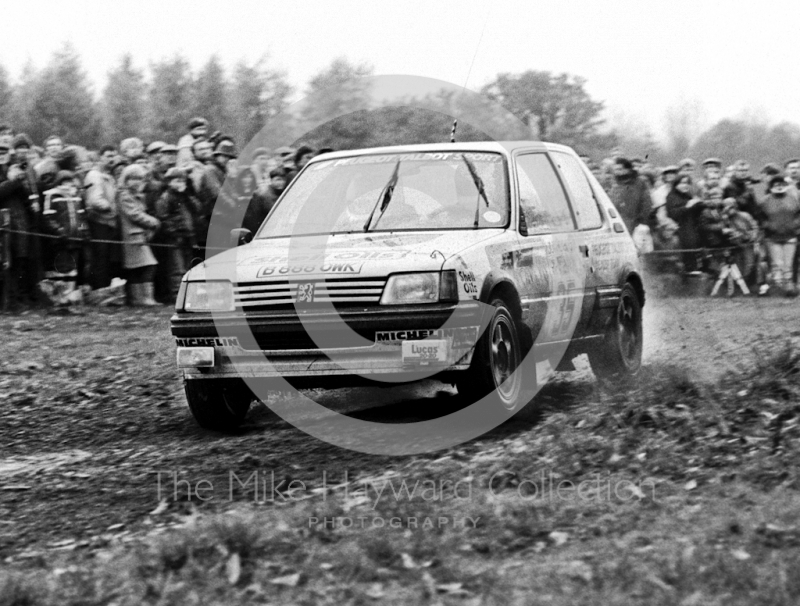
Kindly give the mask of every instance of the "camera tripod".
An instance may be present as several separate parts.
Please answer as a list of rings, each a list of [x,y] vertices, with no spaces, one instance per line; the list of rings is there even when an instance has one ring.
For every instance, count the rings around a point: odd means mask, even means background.
[[[718,278],[711,292],[711,296],[715,296],[724,282],[727,281],[727,293],[729,297],[734,295],[735,285],[738,285],[744,295],[749,295],[750,292],[744,280],[740,270],[737,264],[731,260],[731,256],[729,251],[725,251],[723,258],[723,263],[720,269]]]

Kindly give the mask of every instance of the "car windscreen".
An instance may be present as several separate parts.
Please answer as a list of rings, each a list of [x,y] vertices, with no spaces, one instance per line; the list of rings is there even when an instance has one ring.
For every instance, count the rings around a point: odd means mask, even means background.
[[[448,230],[500,228],[508,225],[510,209],[506,165],[502,154],[477,152],[438,152],[426,153],[387,154],[333,159],[312,164],[297,177],[258,232],[257,239],[301,235],[431,229]]]

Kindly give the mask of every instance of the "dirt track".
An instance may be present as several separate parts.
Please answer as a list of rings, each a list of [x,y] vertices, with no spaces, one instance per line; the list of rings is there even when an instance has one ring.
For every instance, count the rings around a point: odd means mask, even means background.
[[[274,472],[276,481],[299,478],[311,487],[320,480],[320,470],[351,476],[382,471],[402,460],[358,454],[318,442],[292,427],[272,421],[263,405],[254,409],[240,435],[223,436],[198,429],[186,407],[178,374],[174,367],[174,346],[168,330],[169,309],[154,311],[90,311],[82,316],[49,316],[38,314],[0,317],[0,328],[6,336],[0,390],[0,558],[33,556],[42,549],[101,546],[122,535],[150,528],[172,514],[186,513],[195,506],[206,511],[226,506],[225,498],[206,504],[171,503],[157,514],[149,515],[159,506],[157,473],[183,472],[189,480],[211,479],[227,484],[230,470],[243,477],[255,470]],[[708,379],[753,363],[760,347],[786,337],[800,342],[800,301],[780,299],[720,299],[651,299],[646,307],[646,360],[647,364],[677,363]],[[394,390],[341,390],[327,396],[337,409],[373,408],[365,415],[389,421],[418,420],[448,405],[447,390],[433,384]],[[253,497],[236,491],[233,498],[243,500]],[[165,489],[171,487],[169,476],[163,475]]]

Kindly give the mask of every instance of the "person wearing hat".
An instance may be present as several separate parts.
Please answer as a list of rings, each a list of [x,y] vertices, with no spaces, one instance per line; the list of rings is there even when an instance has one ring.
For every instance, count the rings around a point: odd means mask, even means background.
[[[782,174],[771,176],[767,185],[769,194],[760,202],[760,217],[769,254],[772,282],[788,296],[797,296],[797,285],[793,283],[793,265],[800,233],[800,202],[795,196],[788,193],[790,185]]]
[[[88,226],[92,240],[120,240],[118,208],[116,202],[117,190],[117,182],[113,174],[115,165],[124,167],[127,163],[118,155],[115,146],[105,145],[99,149],[99,159],[96,167],[88,172],[84,180]],[[91,262],[89,282],[93,289],[105,288],[111,284],[113,277],[121,275],[122,251],[119,244],[113,244],[105,242],[91,242]]]
[[[295,177],[315,155],[316,153],[314,149],[307,145],[301,145],[294,154],[294,171],[289,173],[287,184],[292,182]]]
[[[146,167],[136,164],[128,165],[122,172],[117,200],[121,222],[123,245],[123,264],[127,272],[128,283],[130,287],[131,304],[135,306],[155,306],[153,280],[157,263],[151,249],[148,245],[153,235],[160,225],[160,221],[147,211],[144,195],[147,173]]]
[[[161,222],[160,232],[163,242],[170,244],[175,248],[165,249],[164,260],[164,273],[167,277],[169,299],[174,303],[182,277],[191,266],[192,255],[195,244],[195,217],[200,213],[200,203],[192,194],[188,186],[186,169],[171,167],[164,176],[167,187],[157,202],[155,215]]]
[[[43,260],[44,278],[66,283],[64,289],[59,293],[63,296],[86,283],[88,247],[89,230],[84,202],[79,193],[80,181],[77,175],[70,171],[62,170],[57,173],[54,184],[54,188],[44,192],[44,199],[42,209],[42,225],[44,233],[58,237],[58,239],[47,239],[44,248]]]
[[[147,145],[145,149],[146,154],[151,157],[155,154],[159,153],[166,144],[164,141],[154,141]]]
[[[188,126],[189,132],[181,137],[178,142],[177,166],[184,167],[188,165],[193,161],[192,147],[195,142],[208,138],[209,123],[204,117],[196,117],[191,119]]]
[[[198,248],[196,252],[201,258],[205,258],[204,248],[207,244],[209,226],[213,215],[216,224],[222,225],[219,229],[230,229],[234,227],[228,219],[229,214],[236,208],[238,202],[233,191],[233,187],[224,187],[228,173],[230,160],[238,158],[233,142],[228,139],[224,139],[217,144],[212,154],[212,161],[205,166],[201,182],[197,192],[197,196],[201,204],[200,218],[197,223],[196,239]]]

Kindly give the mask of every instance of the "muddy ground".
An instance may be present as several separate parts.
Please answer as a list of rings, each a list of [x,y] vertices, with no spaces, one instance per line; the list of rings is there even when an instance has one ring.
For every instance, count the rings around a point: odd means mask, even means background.
[[[4,336],[4,355],[0,364],[0,561],[20,561],[54,549],[93,549],[147,531],[194,509],[213,512],[230,506],[230,499],[219,498],[207,503],[173,501],[170,472],[194,481],[205,479],[225,486],[232,471],[244,478],[255,469],[274,475],[276,482],[301,479],[311,488],[321,481],[322,470],[332,479],[377,474],[405,463],[408,458],[363,455],[322,443],[283,423],[274,421],[263,404],[255,406],[241,432],[231,437],[202,430],[194,422],[184,400],[180,377],[174,365],[174,344],[169,332],[170,308],[149,311],[90,309],[79,315],[57,316],[38,313],[0,316],[0,331]],[[751,367],[767,347],[786,338],[800,343],[800,301],[781,299],[652,299],[646,306],[646,364],[683,364],[700,379],[713,379],[728,371]],[[389,421],[421,420],[450,405],[452,389],[433,383],[406,388],[334,391],[326,399],[337,410],[363,409],[365,418]],[[530,430],[530,424],[511,423],[461,450],[476,453],[497,437]],[[552,408],[581,394],[560,388],[542,392]],[[253,496],[234,489],[233,501],[253,500]],[[159,501],[158,471],[163,483]]]

